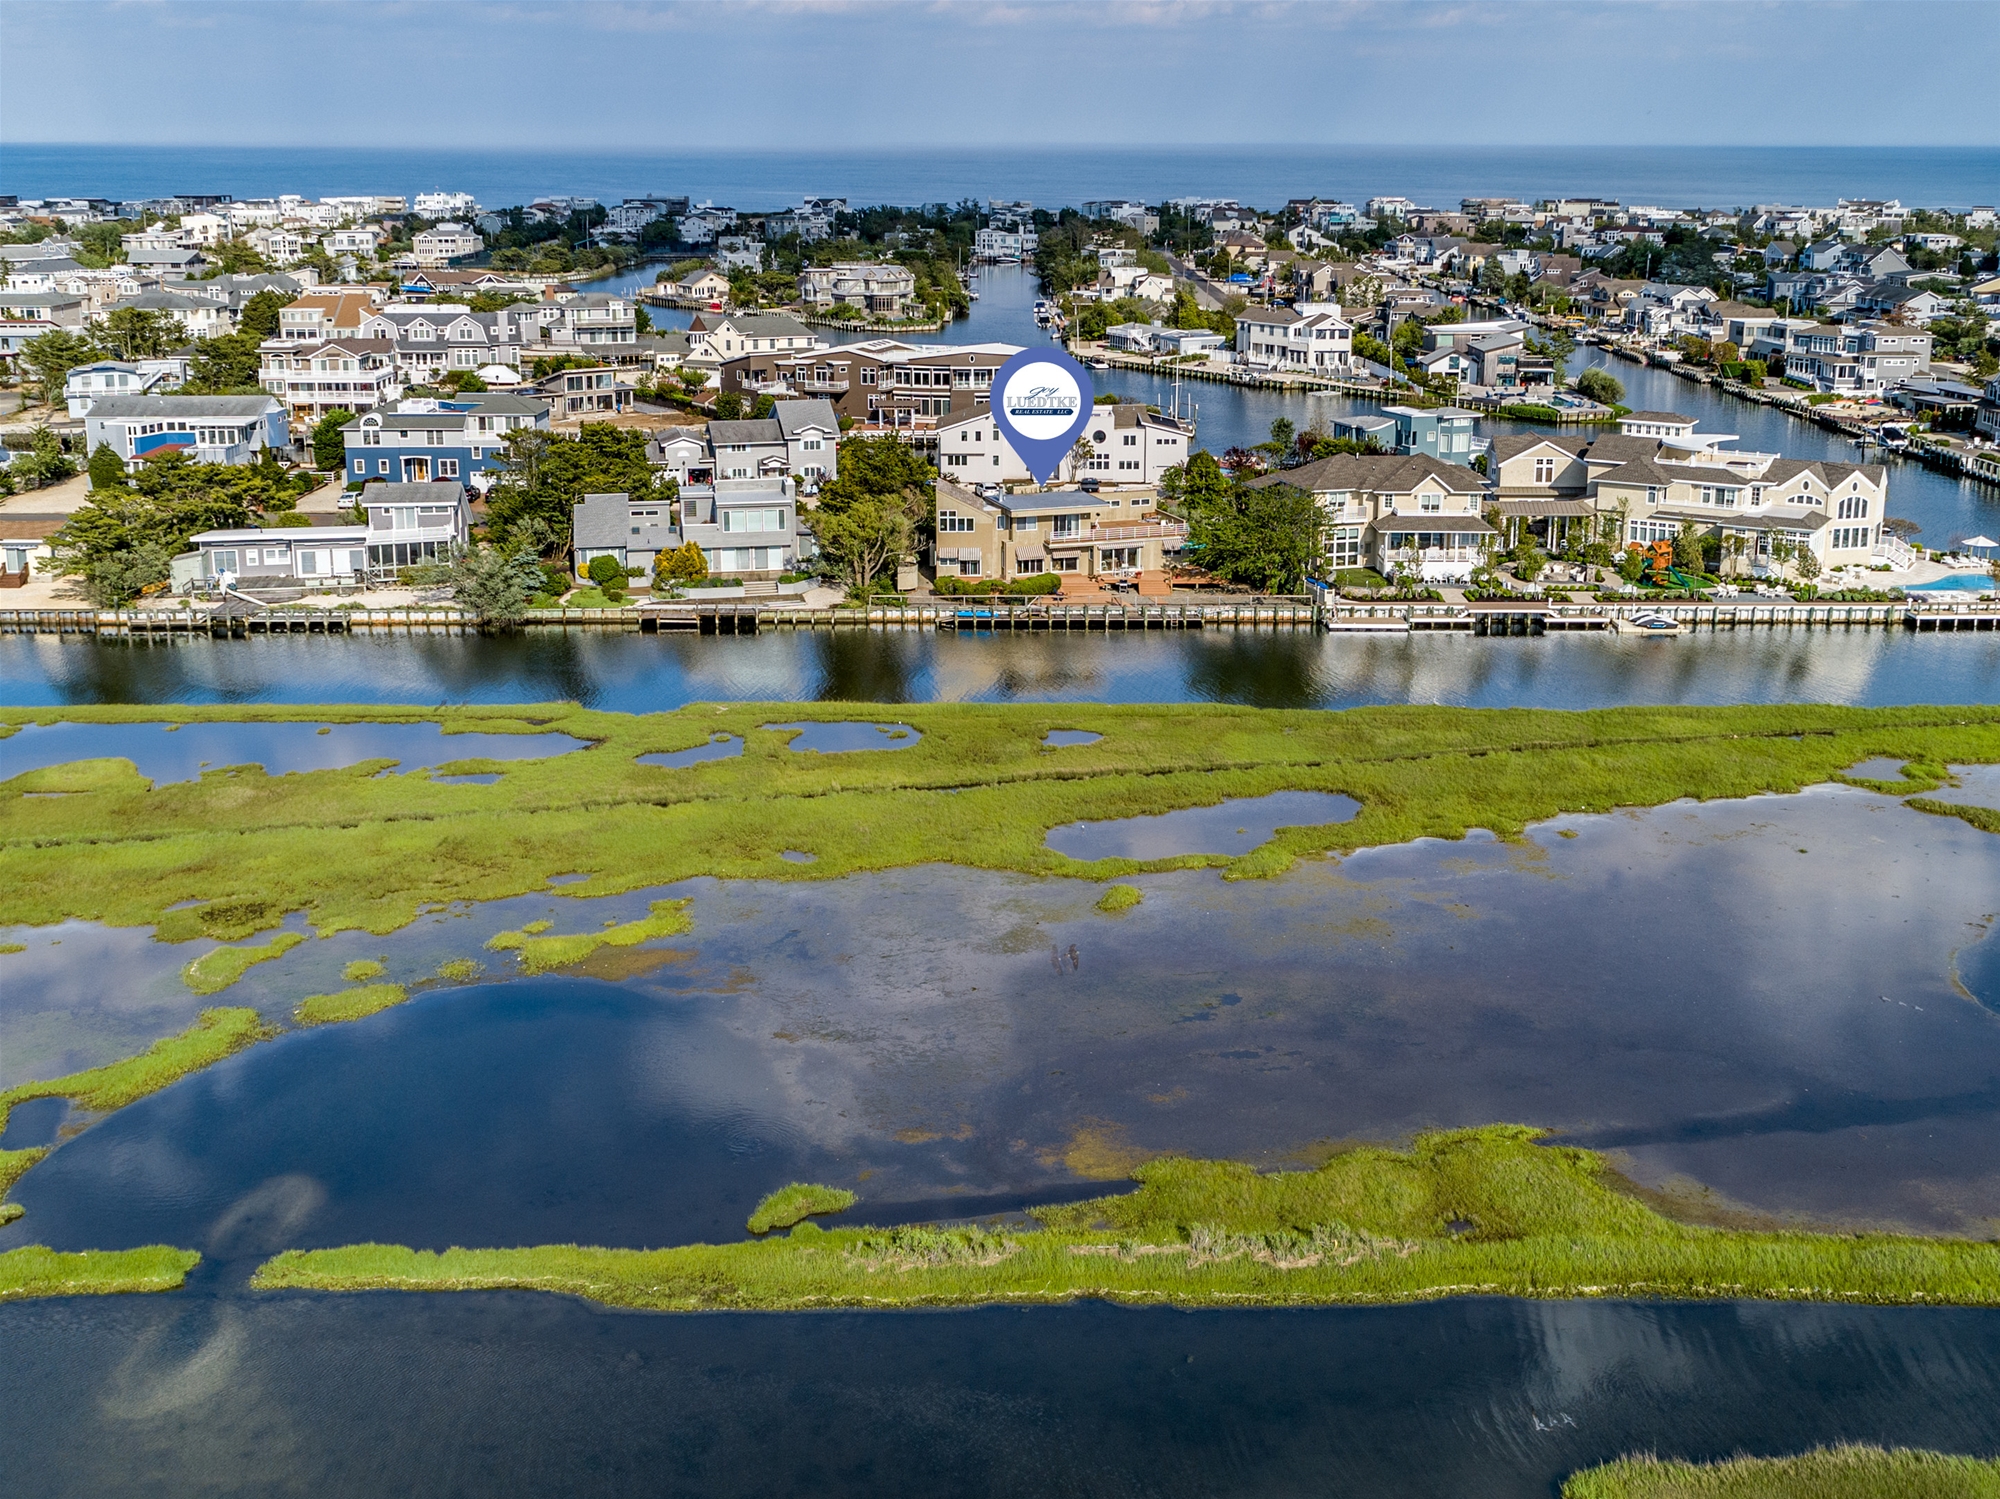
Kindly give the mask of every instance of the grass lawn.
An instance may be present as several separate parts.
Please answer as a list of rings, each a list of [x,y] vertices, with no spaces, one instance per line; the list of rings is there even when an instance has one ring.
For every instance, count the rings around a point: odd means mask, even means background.
[[[1164,1159],[1137,1169],[1133,1193],[1036,1210],[1040,1231],[900,1227],[823,1230],[808,1220],[781,1238],[650,1251],[562,1246],[429,1252],[378,1243],[281,1254],[258,1269],[255,1285],[330,1290],[540,1288],[614,1305],[665,1310],[926,1306],[1062,1302],[1084,1297],[1185,1307],[1394,1303],[1454,1296],[1745,1298],[1934,1305],[2000,1305],[2000,1244],[1894,1236],[1735,1231],[1676,1223],[1638,1200],[1592,1151],[1542,1146],[1531,1128],[1495,1126],[1420,1136],[1409,1153],[1367,1146],[1339,1154],[1318,1170],[1261,1175],[1241,1163]]]

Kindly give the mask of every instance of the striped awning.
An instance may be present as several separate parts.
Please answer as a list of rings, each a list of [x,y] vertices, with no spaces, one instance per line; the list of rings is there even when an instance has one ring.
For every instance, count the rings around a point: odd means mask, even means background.
[[[1535,498],[1531,499],[1501,499],[1496,503],[1503,516],[1532,518],[1553,517],[1587,517],[1598,513],[1589,501],[1581,499],[1559,498]]]

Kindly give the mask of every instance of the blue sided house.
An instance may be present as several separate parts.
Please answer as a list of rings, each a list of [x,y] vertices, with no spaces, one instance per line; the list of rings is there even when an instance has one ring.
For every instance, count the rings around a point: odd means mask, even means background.
[[[234,465],[253,464],[267,447],[282,450],[289,444],[289,420],[283,404],[269,395],[241,396],[122,395],[94,400],[85,418],[85,440],[90,454],[107,445],[134,471],[149,455],[176,450],[195,462]]]
[[[477,475],[498,473],[508,434],[517,430],[549,428],[551,412],[545,403],[531,397],[502,393],[477,393],[448,398],[408,398],[370,411],[343,426],[347,484],[350,489],[376,481],[392,483],[474,482]]]

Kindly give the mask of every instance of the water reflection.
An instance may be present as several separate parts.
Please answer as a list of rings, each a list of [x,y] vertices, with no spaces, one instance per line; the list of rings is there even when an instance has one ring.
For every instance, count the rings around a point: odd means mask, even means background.
[[[2000,1214],[1990,1143],[2000,1125],[2000,1015],[1971,1001],[2000,870],[2000,839],[1857,788],[1823,787],[1800,795],[1559,820],[1521,844],[1424,842],[1303,864],[1282,880],[1227,883],[1205,870],[1139,877],[1145,903],[1112,919],[1095,911],[1098,885],[934,867],[799,884],[697,882],[567,907],[555,892],[432,918],[388,940],[344,933],[251,969],[247,994],[324,992],[338,961],[383,952],[395,982],[547,912],[566,930],[637,915],[660,893],[692,894],[693,933],[592,981],[549,979],[433,994],[366,1022],[288,1036],[109,1117],[24,1178],[15,1194],[30,1210],[0,1241],[193,1242],[225,1206],[263,1180],[298,1173],[326,1183],[336,1237],[497,1244],[544,1238],[643,1244],[728,1230],[762,1192],[802,1176],[858,1185],[870,1216],[954,1197],[1026,1201],[1093,1168],[1164,1150],[1277,1161],[1319,1139],[1394,1138],[1425,1128],[1521,1119],[1620,1150],[1634,1175],[1669,1188],[1685,1177],[1766,1213],[1975,1232]]]
[[[1990,702],[2000,697],[2000,637],[1990,632],[1921,637],[1899,631],[1755,629],[1695,634],[1667,643],[1618,637],[1490,639],[1428,634],[1403,637],[1214,631],[1143,635],[1022,637],[852,631],[705,638],[546,631],[464,638],[286,637],[148,647],[65,637],[0,636],[0,702],[30,706],[104,702],[525,702],[572,700],[600,708],[644,713],[701,701],[991,701],[1220,702],[1269,707],[1342,707],[1384,702],[1581,708],[1653,703],[1832,702],[1865,705]]]
[[[640,1316],[527,1293],[339,1296],[222,1294],[27,1302],[0,1308],[0,1436],[24,1493],[113,1495],[301,1491],[330,1496],[410,1492],[621,1495],[657,1486],[662,1472],[701,1495],[1066,1494],[1343,1494],[1422,1499],[1441,1493],[1546,1499],[1569,1471],[1639,1449],[1699,1459],[1800,1450],[1845,1439],[1980,1453],[2000,1448],[2000,1312],[1945,1309],[1463,1300],[1400,1308],[1186,1313],[1093,1306],[923,1314]]]
[[[583,748],[586,742],[564,734],[445,733],[437,723],[345,723],[317,726],[308,722],[151,724],[66,722],[48,725],[29,724],[0,742],[0,777],[10,778],[34,769],[85,759],[120,758],[132,761],[140,774],[158,783],[197,780],[205,769],[254,763],[271,775],[346,767],[371,759],[393,759],[401,773],[468,759],[518,760],[550,757]],[[498,779],[466,776],[451,780]]]
[[[1189,808],[1163,814],[1064,825],[1048,831],[1046,845],[1069,858],[1086,861],[1106,858],[1165,859],[1185,854],[1243,855],[1265,843],[1282,827],[1309,827],[1348,821],[1359,812],[1359,803],[1348,797],[1332,793],[1288,791],[1252,798],[1227,799],[1211,807]]]

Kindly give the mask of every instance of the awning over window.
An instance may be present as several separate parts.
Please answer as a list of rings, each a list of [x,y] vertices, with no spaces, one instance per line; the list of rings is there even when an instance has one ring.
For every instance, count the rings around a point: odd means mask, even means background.
[[[1496,502],[1503,516],[1532,518],[1555,517],[1586,517],[1598,513],[1588,501],[1580,499],[1554,498],[1534,498],[1530,499],[1504,499]]]

